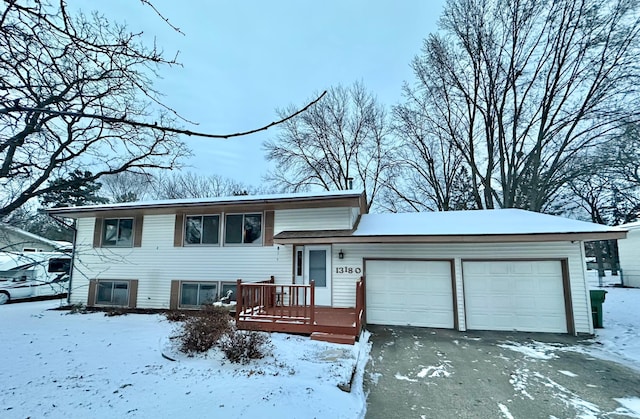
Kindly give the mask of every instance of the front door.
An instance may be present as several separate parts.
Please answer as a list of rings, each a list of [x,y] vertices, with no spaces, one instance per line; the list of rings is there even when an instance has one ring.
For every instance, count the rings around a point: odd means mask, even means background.
[[[321,306],[331,306],[331,246],[327,245],[310,245],[304,247],[303,279],[305,284],[309,284],[311,280],[315,280],[315,304]]]

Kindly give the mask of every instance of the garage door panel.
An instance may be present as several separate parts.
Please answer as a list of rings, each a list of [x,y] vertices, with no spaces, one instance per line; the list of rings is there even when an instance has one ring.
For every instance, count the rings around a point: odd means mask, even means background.
[[[463,262],[463,274],[466,321],[468,329],[485,330],[510,330],[566,333],[567,329],[561,262],[556,261],[474,261],[472,262]]]
[[[409,325],[429,327],[453,328],[453,295],[451,279],[451,263],[444,261],[412,261],[393,260],[389,261],[366,261],[367,301],[367,321],[372,324],[401,325]]]

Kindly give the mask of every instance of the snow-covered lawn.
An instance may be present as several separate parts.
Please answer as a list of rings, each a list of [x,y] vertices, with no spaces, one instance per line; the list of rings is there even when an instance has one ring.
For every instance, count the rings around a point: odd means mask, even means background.
[[[231,364],[215,349],[205,356],[190,358],[182,355],[176,363],[163,358],[160,353],[167,348],[168,339],[177,323],[168,322],[160,315],[133,315],[106,317],[101,313],[68,315],[66,311],[50,311],[46,309],[59,305],[57,301],[0,305],[0,418],[49,417],[53,418],[174,417],[272,417],[309,418],[313,417],[354,418],[363,417],[366,406],[362,388],[362,375],[369,351],[366,337],[354,346],[332,344],[312,341],[308,338],[283,334],[272,334],[273,355],[246,365]],[[355,366],[357,371],[351,393],[342,392],[337,385],[349,381]]]
[[[362,388],[362,374],[370,352],[366,336],[357,346],[338,345],[312,341],[308,338],[272,333],[273,355],[243,366],[228,363],[215,349],[204,357],[180,357],[176,363],[163,358],[160,353],[167,349],[168,339],[176,325],[157,315],[133,315],[106,317],[101,313],[68,315],[66,311],[47,311],[60,303],[55,301],[0,305],[0,418],[49,417],[53,418],[156,417],[297,417],[362,418],[366,404]],[[528,358],[553,359],[555,351],[577,351],[622,363],[640,371],[640,289],[606,288],[608,292],[604,306],[604,329],[596,329],[596,335],[584,345],[565,346],[531,341],[527,344],[501,343],[501,348],[523,352]],[[635,417],[640,414],[640,399],[630,398],[618,400],[623,407],[615,413]],[[591,417],[597,416],[596,409],[569,392],[558,390]],[[341,391],[337,386],[348,381],[355,366],[357,371],[351,394]],[[449,372],[424,369],[420,374],[446,376]],[[559,371],[568,376],[570,371]]]
[[[595,344],[591,347],[593,356],[603,357],[622,363],[640,371],[640,288],[623,288],[607,287],[602,289],[607,291],[603,305],[603,329],[596,329]]]

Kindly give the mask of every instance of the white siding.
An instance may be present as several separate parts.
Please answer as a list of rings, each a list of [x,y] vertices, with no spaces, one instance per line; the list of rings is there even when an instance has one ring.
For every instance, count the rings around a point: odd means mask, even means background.
[[[168,308],[171,280],[195,280],[234,281],[239,278],[248,281],[263,280],[274,274],[277,283],[292,283],[292,247],[283,245],[247,247],[173,247],[175,215],[151,215],[144,218],[142,247],[121,249],[113,248],[92,248],[94,218],[78,219],[78,226],[76,262],[73,273],[72,303],[86,303],[89,279],[138,279],[138,307]],[[581,256],[581,243],[558,242],[554,243],[464,244],[336,244],[332,246],[332,280],[333,307],[353,307],[355,303],[355,284],[364,273],[363,258],[430,259],[454,260],[454,265],[459,328],[465,330],[462,259],[568,259],[571,293],[576,333],[592,333],[590,306],[584,275],[584,260]],[[275,211],[275,231],[292,230],[349,228],[352,212],[351,208]],[[341,249],[344,253],[344,260],[337,257]]]
[[[620,264],[622,270],[624,285],[635,287],[640,287],[640,225],[636,228],[632,229],[630,227],[626,239],[618,240],[618,244]]]
[[[152,215],[144,217],[142,244],[140,248],[119,249],[115,248],[92,248],[94,218],[80,219],[78,225],[77,253],[73,279],[73,302],[87,303],[88,280],[93,278],[112,279],[139,279],[137,307],[142,308],[169,308],[170,286],[172,280],[234,281],[239,278],[245,281],[256,281],[268,279],[272,274],[278,283],[291,283],[292,265],[291,247],[279,245],[269,246],[209,246],[173,247],[173,240],[175,215]]]
[[[360,208],[359,208],[353,207],[355,208],[351,208],[351,215],[350,224],[349,228],[352,228],[354,226],[360,215]]]
[[[363,269],[363,258],[430,259],[453,259],[454,263],[459,326],[460,330],[466,330],[462,273],[462,259],[556,259],[567,258],[569,271],[572,304],[574,313],[576,333],[593,333],[590,307],[584,274],[584,260],[581,256],[581,243],[554,242],[550,243],[467,244],[346,244],[333,246],[334,267],[344,266]],[[333,304],[337,307],[347,307],[355,305],[355,283],[362,274],[337,274],[334,268],[333,289],[334,297]],[[345,255],[342,261],[337,258],[341,248]]]
[[[342,208],[327,208],[309,209],[279,210],[275,211],[274,220],[274,234],[284,231],[323,230],[344,229],[348,229],[352,228],[352,209],[347,207]]]

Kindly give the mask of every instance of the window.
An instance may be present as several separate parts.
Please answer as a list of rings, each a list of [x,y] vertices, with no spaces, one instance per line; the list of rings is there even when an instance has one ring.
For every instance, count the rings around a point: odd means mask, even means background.
[[[96,295],[96,304],[105,305],[128,306],[129,302],[129,281],[105,281],[101,280],[97,282]]]
[[[186,216],[184,243],[187,244],[219,244],[219,215],[214,215],[210,216]]]
[[[69,273],[71,268],[71,259],[67,258],[49,258],[48,268],[47,272],[52,273]]]
[[[128,247],[132,247],[133,243],[133,218],[125,218],[123,219],[105,219],[102,237],[102,246]]]
[[[23,252],[27,253],[34,252],[41,252],[44,250],[37,248],[29,248],[25,247],[24,249],[23,247]]]
[[[193,283],[185,282],[181,284],[180,307],[198,307],[204,304],[210,304],[216,301],[217,297],[217,292],[218,286],[217,282],[207,283]]]
[[[225,244],[261,244],[262,236],[262,214],[232,214],[225,217]]]

